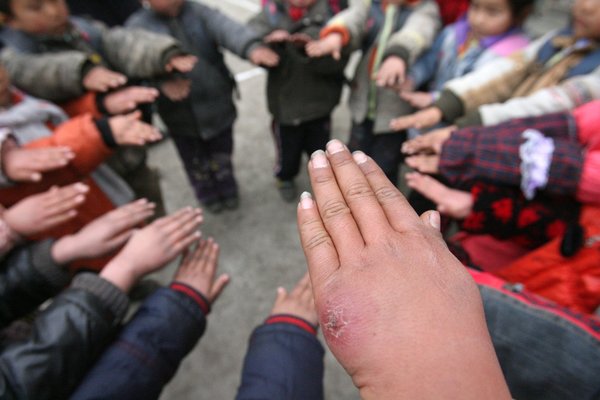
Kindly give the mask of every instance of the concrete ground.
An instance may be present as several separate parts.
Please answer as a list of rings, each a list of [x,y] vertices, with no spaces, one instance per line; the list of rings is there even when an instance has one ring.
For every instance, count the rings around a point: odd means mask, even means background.
[[[233,56],[227,56],[228,64],[239,80],[241,98],[238,104],[239,115],[235,128],[235,151],[234,162],[240,187],[241,203],[239,210],[218,215],[207,214],[202,230],[206,237],[213,236],[221,246],[220,270],[229,273],[233,280],[214,307],[209,319],[208,329],[198,345],[183,362],[176,376],[163,392],[161,399],[233,399],[238,386],[242,363],[250,333],[268,315],[274,301],[276,289],[280,284],[290,289],[306,270],[304,257],[299,244],[295,216],[296,204],[286,204],[279,198],[272,175],[275,153],[269,127],[270,121],[266,108],[264,92],[265,76],[262,71]],[[168,212],[197,203],[184,174],[181,163],[170,140],[166,140],[150,149],[150,164],[158,168],[162,177],[161,182]],[[349,378],[328,351],[326,355],[325,390],[327,399],[358,399],[357,393]],[[259,0],[202,0],[208,4],[216,7],[238,20],[243,21],[258,10]],[[348,137],[349,119],[347,108],[343,104],[334,112],[333,136],[344,140]],[[557,19],[544,9],[532,25],[535,32],[541,32],[547,24],[539,24],[540,17],[549,22]],[[168,282],[175,270],[174,264],[157,275],[164,283]],[[309,190],[307,175],[304,169],[297,182],[301,190]]]

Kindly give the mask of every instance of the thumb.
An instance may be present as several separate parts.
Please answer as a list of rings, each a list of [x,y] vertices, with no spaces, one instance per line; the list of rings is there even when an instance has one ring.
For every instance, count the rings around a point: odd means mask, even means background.
[[[336,60],[340,60],[341,58],[341,52],[339,50],[335,50],[332,55],[335,61]]]

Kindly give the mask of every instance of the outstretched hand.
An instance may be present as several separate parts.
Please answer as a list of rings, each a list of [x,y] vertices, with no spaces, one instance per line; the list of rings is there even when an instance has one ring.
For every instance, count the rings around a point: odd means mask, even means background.
[[[295,316],[303,319],[313,325],[318,325],[318,317],[314,301],[310,279],[307,272],[296,285],[292,291],[288,293],[285,288],[281,287],[277,288],[277,296],[272,310],[271,315],[285,314]]]
[[[229,282],[229,276],[226,274],[221,274],[215,280],[215,276],[218,265],[219,251],[219,246],[211,237],[207,240],[201,240],[193,251],[189,251],[184,257],[174,277],[173,281],[185,283],[204,295],[212,305]]]
[[[126,84],[127,80],[126,76],[120,73],[111,70],[103,66],[99,65],[91,68],[82,81],[84,88],[89,91],[105,92],[111,89],[115,89]]]
[[[406,68],[406,63],[402,58],[395,56],[390,56],[385,59],[379,68],[375,77],[376,84],[380,87],[399,88],[401,87],[405,80]]]
[[[190,55],[179,55],[171,58],[167,64],[165,68],[166,72],[177,72],[186,73],[191,71],[194,67],[198,60],[196,56]]]
[[[2,170],[6,177],[14,181],[27,182],[39,182],[42,178],[42,173],[61,168],[67,165],[76,156],[69,147],[52,147],[31,149],[18,147],[15,141],[11,139],[7,139],[2,147]]]
[[[323,38],[307,43],[305,48],[306,52],[309,57],[322,57],[330,55],[336,60],[341,60],[341,53],[343,45],[343,38],[341,34],[337,33],[331,33]]]
[[[142,113],[139,111],[135,111],[129,114],[114,116],[109,119],[109,123],[115,142],[119,145],[133,145],[142,146],[142,145],[160,140],[162,137],[158,129],[151,125],[141,121]]]
[[[130,86],[107,94],[104,99],[104,107],[109,113],[114,115],[129,112],[134,110],[141,104],[154,102],[160,94],[158,89],[140,86]]]
[[[179,255],[189,246],[200,239],[200,233],[197,229],[203,220],[202,210],[188,207],[162,218],[156,220],[149,225],[135,232],[125,246],[105,267],[100,275],[111,282],[127,293],[140,278],[162,267]]]
[[[153,214],[155,205],[144,198],[120,207],[101,216],[86,225],[75,234],[61,237],[54,245],[52,250],[53,258],[58,264],[66,264],[74,261],[102,256],[118,249],[130,238],[136,228]]]
[[[77,215],[77,209],[85,200],[90,187],[81,183],[76,183],[60,188],[54,187],[45,192],[27,197],[15,204],[4,212],[3,217],[6,224],[16,233],[24,237],[28,237],[52,228],[73,218]]]
[[[264,46],[259,46],[252,50],[249,55],[249,60],[254,64],[258,66],[275,67],[279,65],[280,59],[279,55],[276,52],[269,48]]]
[[[421,129],[430,127],[442,121],[442,112],[438,107],[432,106],[412,114],[394,119],[390,123],[390,127],[394,132],[411,128]]]
[[[448,250],[439,231],[440,221],[438,212],[428,212],[419,218],[399,191],[386,177],[374,161],[361,152],[351,155],[341,142],[334,140],[327,145],[327,153],[316,151],[309,162],[309,172],[315,200],[307,193],[303,194],[298,209],[298,223],[302,245],[307,261],[321,327],[328,345],[360,390],[362,398],[391,399],[401,394],[408,398],[510,398],[488,334],[478,289],[466,270]]]

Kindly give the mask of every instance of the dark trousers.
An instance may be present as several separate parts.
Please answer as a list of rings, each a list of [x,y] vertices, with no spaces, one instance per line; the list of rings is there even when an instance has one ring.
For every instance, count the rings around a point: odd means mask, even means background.
[[[211,139],[205,140],[199,136],[171,135],[183,163],[188,178],[198,200],[204,204],[208,204],[234,197],[238,195],[238,189],[232,162],[233,144],[233,132],[231,126]]]
[[[299,172],[303,152],[310,156],[315,150],[324,149],[330,138],[330,130],[331,126],[330,117],[329,115],[325,117],[305,122],[298,125],[283,125],[274,120],[272,125],[277,157],[275,169],[275,176],[281,180],[291,180],[295,178]]]
[[[372,120],[366,120],[359,124],[353,122],[350,139],[348,145],[350,151],[355,151],[359,150],[370,156],[381,168],[389,179],[395,184],[398,185],[399,165],[403,161],[403,157],[400,151],[402,143],[406,140],[406,132],[392,132],[388,133],[374,134],[373,130],[374,124]]]

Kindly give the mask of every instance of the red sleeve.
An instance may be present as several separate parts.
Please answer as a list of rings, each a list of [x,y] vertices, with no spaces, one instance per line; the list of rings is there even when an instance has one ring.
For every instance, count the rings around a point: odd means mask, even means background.
[[[587,147],[596,147],[600,146],[600,129],[597,128],[600,126],[600,100],[596,100],[585,104],[577,108],[573,112],[577,127],[578,137],[581,144]]]
[[[63,103],[60,105],[63,109],[70,117],[74,117],[78,116],[82,114],[90,113],[94,118],[100,118],[102,115],[96,104],[96,96],[97,96],[95,92],[89,92],[84,95],[80,97],[70,101]]]

